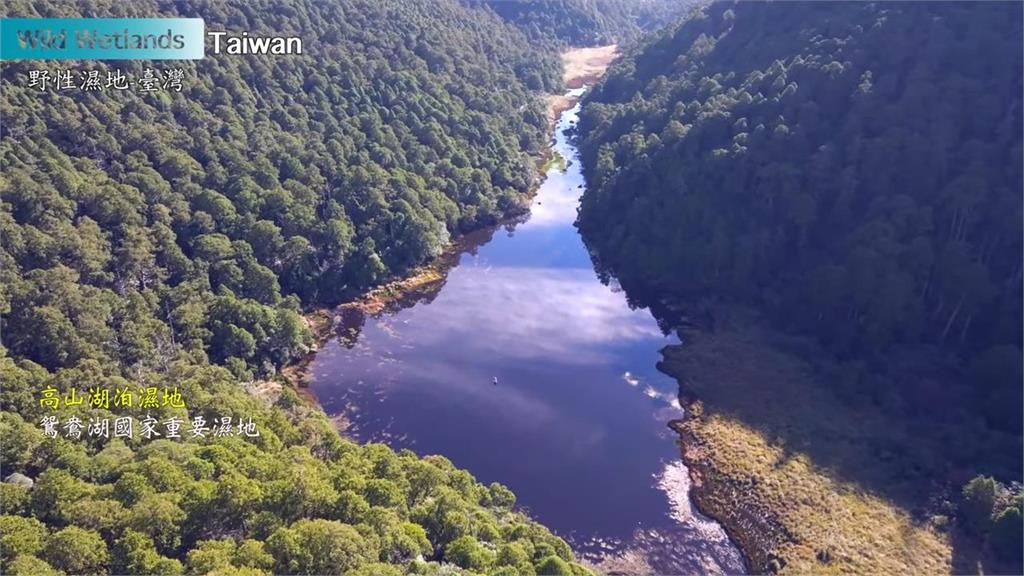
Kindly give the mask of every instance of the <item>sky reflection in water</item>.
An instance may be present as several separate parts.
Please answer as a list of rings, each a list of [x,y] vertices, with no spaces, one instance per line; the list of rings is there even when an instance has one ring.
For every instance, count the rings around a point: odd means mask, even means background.
[[[488,243],[464,254],[435,298],[391,314],[367,318],[351,349],[334,340],[324,347],[312,365],[315,391],[329,414],[345,413],[351,424],[348,433],[362,441],[383,441],[397,448],[408,447],[421,454],[441,453],[485,482],[499,481],[513,488],[523,508],[565,537],[592,562],[606,556],[639,557],[641,563],[659,572],[740,571],[743,565],[717,525],[695,516],[685,495],[689,484],[667,421],[680,416],[675,382],[655,370],[659,349],[674,340],[663,335],[647,310],[630,310],[623,292],[600,283],[573,224],[583,181],[574,151],[563,132],[575,118],[575,110],[564,114],[557,129],[556,149],[571,163],[564,173],[552,169],[533,202],[530,218],[510,231],[500,228]]]

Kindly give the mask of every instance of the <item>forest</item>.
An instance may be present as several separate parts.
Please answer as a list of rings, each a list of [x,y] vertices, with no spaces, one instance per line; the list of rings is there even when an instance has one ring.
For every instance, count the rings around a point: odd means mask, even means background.
[[[690,0],[465,0],[471,5],[486,6],[504,19],[520,28],[533,42],[558,44],[573,46],[586,46],[633,42],[647,32],[654,31],[668,23],[696,3]]]
[[[304,36],[307,54],[294,57],[209,58],[185,66],[186,79],[181,93],[37,93],[22,80],[34,63],[19,62],[4,66],[4,139],[0,149],[4,164],[2,235],[4,345],[12,354],[57,370],[90,358],[121,370],[159,362],[178,352],[228,365],[240,376],[269,373],[305,348],[309,339],[296,314],[302,305],[339,302],[438,255],[452,237],[521,210],[521,199],[536,179],[531,157],[545,145],[544,107],[532,92],[556,87],[560,73],[556,55],[534,51],[522,34],[492,15],[453,3],[352,2],[329,3],[219,3],[201,12],[209,27]],[[160,12],[158,4],[138,3],[111,10],[110,15],[198,15],[195,11]],[[9,14],[66,15],[60,4],[31,3],[32,9],[8,5]],[[83,1],[80,14],[94,14]]]
[[[27,17],[202,17],[208,28],[303,37],[302,56],[221,56],[173,64],[183,70],[180,91],[41,91],[25,82],[31,70],[145,74],[146,62],[5,62],[2,71],[3,138],[0,149],[0,422],[3,514],[0,518],[0,560],[5,574],[431,574],[456,568],[491,574],[586,574],[565,542],[514,509],[515,495],[501,484],[482,485],[446,460],[342,440],[327,417],[275,377],[281,367],[309,352],[313,336],[301,312],[352,297],[439,254],[451,238],[519,212],[537,177],[535,163],[547,140],[543,93],[561,87],[558,52],[537,50],[523,32],[492,13],[451,0],[406,3],[395,0],[158,2],[12,1],[0,7],[0,15]],[[40,392],[49,388],[90,398],[89,388],[177,387],[188,407],[64,408],[61,421],[107,416],[253,419],[261,436],[193,440],[48,437],[41,428]]]
[[[936,427],[962,424],[971,430],[939,457],[948,465],[1019,482],[1021,465],[1022,125],[1021,5],[950,3],[728,3],[716,3],[648,38],[623,56],[587,97],[577,132],[588,186],[577,223],[599,267],[626,285],[695,302],[703,298],[755,306],[777,329],[814,337],[839,368],[824,379],[846,399]],[[1019,557],[1021,502],[988,477],[965,487],[965,515],[981,491],[979,531],[985,533],[999,519],[1008,556]]]
[[[889,454],[912,482],[954,477],[957,523],[995,553],[1018,562],[1021,538],[1022,370],[1022,6],[1017,3],[715,3],[681,19],[692,3],[666,0],[223,0],[110,2],[12,0],[0,6],[3,17],[202,17],[208,29],[303,38],[301,56],[221,56],[186,62],[4,62],[0,76],[0,496],[0,572],[7,574],[393,574],[588,575],[568,544],[517,507],[515,494],[500,483],[483,484],[445,458],[344,439],[321,409],[280,373],[314,348],[314,326],[303,314],[351,300],[438,257],[454,238],[521,213],[538,181],[537,161],[548,147],[547,94],[562,90],[561,48],[618,42],[624,54],[585,99],[576,134],[587,184],[577,223],[603,277],[614,276],[630,293],[755,307],[775,330],[815,340],[821,382],[845,401],[953,437],[940,454]],[[96,418],[251,420],[259,432],[183,440],[51,435],[39,424],[51,415],[87,422]],[[142,75],[181,72],[181,90],[44,91],[28,82],[31,71]],[[97,408],[98,390],[162,390],[180,392],[185,402]],[[87,403],[52,412],[39,397],[48,390],[85,397]]]

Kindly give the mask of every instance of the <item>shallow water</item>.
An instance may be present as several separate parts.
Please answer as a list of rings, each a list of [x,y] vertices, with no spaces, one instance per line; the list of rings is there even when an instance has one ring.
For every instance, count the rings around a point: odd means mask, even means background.
[[[662,334],[648,310],[631,309],[621,289],[601,283],[573,223],[583,183],[575,150],[564,133],[577,118],[578,106],[560,116],[554,147],[569,163],[564,172],[554,167],[538,191],[527,220],[476,235],[467,242],[444,283],[381,315],[368,317],[351,310],[345,311],[340,337],[327,343],[311,365],[312,386],[328,414],[343,414],[350,423],[347,434],[361,441],[379,441],[422,454],[442,454],[486,483],[496,480],[510,487],[518,496],[518,504],[566,539],[583,558],[606,568],[631,572],[686,573],[743,572],[741,556],[718,525],[692,510],[688,496],[689,480],[667,421],[681,416],[675,381],[655,370],[661,347],[675,340]]]

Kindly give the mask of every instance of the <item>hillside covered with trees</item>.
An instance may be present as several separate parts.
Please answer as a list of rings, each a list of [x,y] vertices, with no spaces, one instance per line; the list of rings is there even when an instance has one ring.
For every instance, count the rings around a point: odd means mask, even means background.
[[[643,33],[654,31],[667,24],[696,2],[691,0],[464,0],[470,4],[487,6],[500,16],[523,30],[533,42],[562,44],[572,46],[591,46],[630,42],[638,39]]]
[[[4,101],[2,249],[4,344],[11,353],[56,370],[90,358],[123,369],[160,360],[171,349],[228,363],[241,375],[247,367],[268,373],[309,343],[295,313],[301,303],[335,303],[438,255],[453,235],[491,223],[517,209],[536,176],[530,156],[545,147],[543,104],[530,91],[552,88],[561,76],[556,56],[532,51],[522,34],[490,14],[451,3],[353,2],[218,3],[202,11],[208,29],[248,30],[252,34],[296,34],[305,39],[305,54],[291,57],[212,57],[186,64],[182,92],[41,92],[26,85],[27,71],[38,63],[16,62],[4,66]],[[135,3],[103,14],[129,16],[152,14],[198,16],[196,10],[160,11],[157,4]],[[76,12],[34,1],[33,10],[8,4],[8,14],[56,16]],[[142,75],[142,64],[123,63],[124,72]]]
[[[517,212],[536,177],[533,156],[546,146],[544,101],[536,93],[557,88],[562,76],[556,53],[536,51],[523,33],[492,13],[450,0],[399,1],[37,2],[13,1],[0,8],[4,17],[203,17],[208,29],[302,37],[303,55],[212,57],[193,62],[5,62],[3,66],[0,219],[0,434],[3,438],[0,558],[4,574],[346,573],[361,574],[436,573],[443,561],[479,573],[584,573],[563,541],[512,508],[515,497],[501,485],[482,486],[442,457],[421,458],[380,445],[359,446],[340,438],[325,416],[278,383],[242,384],[266,377],[309,349],[312,334],[299,313],[307,306],[337,303],[439,254],[450,238]],[[183,440],[44,435],[40,394],[49,387],[63,396],[75,390],[87,403],[55,413],[62,422],[106,417],[252,418],[261,435]],[[181,90],[41,90],[28,84],[29,70],[114,72],[138,78],[148,69],[183,68]],[[91,388],[135,390],[178,387],[187,406],[91,407]]]
[[[577,223],[599,265],[626,285],[691,302],[707,299],[755,305],[776,328],[814,337],[839,368],[823,379],[839,396],[936,430],[963,426],[941,454],[907,456],[906,471],[931,458],[912,474],[926,482],[930,473],[966,470],[1019,481],[1021,463],[1022,119],[1021,5],[950,3],[718,3],[654,36],[620,59],[585,101],[578,135],[588,184]],[[1020,527],[1020,501],[1003,527]]]
[[[442,561],[481,574],[585,574],[565,542],[514,509],[515,495],[497,482],[485,487],[441,456],[418,457],[410,451],[395,452],[383,444],[359,445],[341,438],[321,410],[310,408],[289,388],[268,397],[251,395],[225,368],[177,360],[160,373],[147,375],[147,384],[177,385],[188,409],[142,407],[103,409],[85,406],[53,412],[39,406],[38,392],[50,385],[63,390],[85,381],[97,387],[134,387],[138,381],[106,373],[95,359],[52,373],[38,365],[0,357],[2,459],[5,482],[0,483],[0,563],[4,574],[31,576],[58,574],[340,574],[366,576],[439,573]],[[231,435],[198,439],[80,437],[46,437],[37,422],[48,414],[58,414],[61,420],[123,417],[189,420],[199,416],[212,423],[219,417],[253,418],[259,438]]]

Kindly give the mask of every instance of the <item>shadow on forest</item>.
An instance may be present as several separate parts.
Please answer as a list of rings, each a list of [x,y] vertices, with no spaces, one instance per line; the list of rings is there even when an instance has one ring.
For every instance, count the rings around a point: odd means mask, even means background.
[[[817,468],[836,480],[852,483],[908,512],[916,523],[925,525],[943,516],[949,521],[954,573],[976,573],[980,564],[990,572],[1000,564],[955,525],[954,503],[964,483],[979,472],[1007,479],[1018,478],[1022,454],[1021,438],[990,429],[970,413],[969,387],[950,359],[944,359],[934,350],[900,352],[885,374],[851,376],[851,368],[828,359],[832,356],[809,338],[793,336],[769,329],[753,310],[709,304],[688,307],[640,297],[641,290],[628,287],[632,305],[650,308],[662,327],[678,326],[683,345],[668,347],[659,368],[680,381],[680,394],[701,400],[706,414],[726,414],[760,433],[769,442],[785,451],[779,462],[804,453]]]
[[[724,414],[754,430],[785,452],[784,459],[801,453],[833,479],[850,484],[906,510],[919,525],[954,523],[954,505],[965,482],[979,473],[1005,480],[1020,480],[1022,445],[1020,434],[992,429],[979,414],[976,388],[949,350],[926,346],[890,350],[868,362],[839,362],[812,339],[773,331],[751,311],[714,304],[680,305],[653,298],[640,287],[623,286],[635,307],[648,307],[664,331],[682,326],[680,337],[684,344],[666,351],[665,371],[679,379],[682,391],[701,400],[706,413]],[[724,17],[731,4],[711,5],[709,18],[686,21],[675,33],[665,35],[633,57],[635,70],[607,78],[608,94],[630,94],[641,89],[640,81],[685,70],[699,60],[702,70],[720,70],[743,79],[751,72],[769,70],[776,60],[793,57],[793,37],[800,34],[800,19],[778,18],[777,10],[824,10],[837,27],[813,42],[825,42],[833,31],[841,38],[839,22],[869,27],[878,16],[864,4],[841,3],[849,14],[839,17],[833,4],[751,7],[727,34],[733,19]],[[993,566],[977,543],[954,526],[948,529],[955,573],[976,572],[980,560],[990,571]],[[680,302],[704,302],[708,294],[676,294]],[[835,88],[827,94],[846,96],[848,90]],[[611,277],[595,262],[603,281]],[[770,10],[776,10],[775,18],[765,19]],[[623,115],[631,123],[636,117]]]

